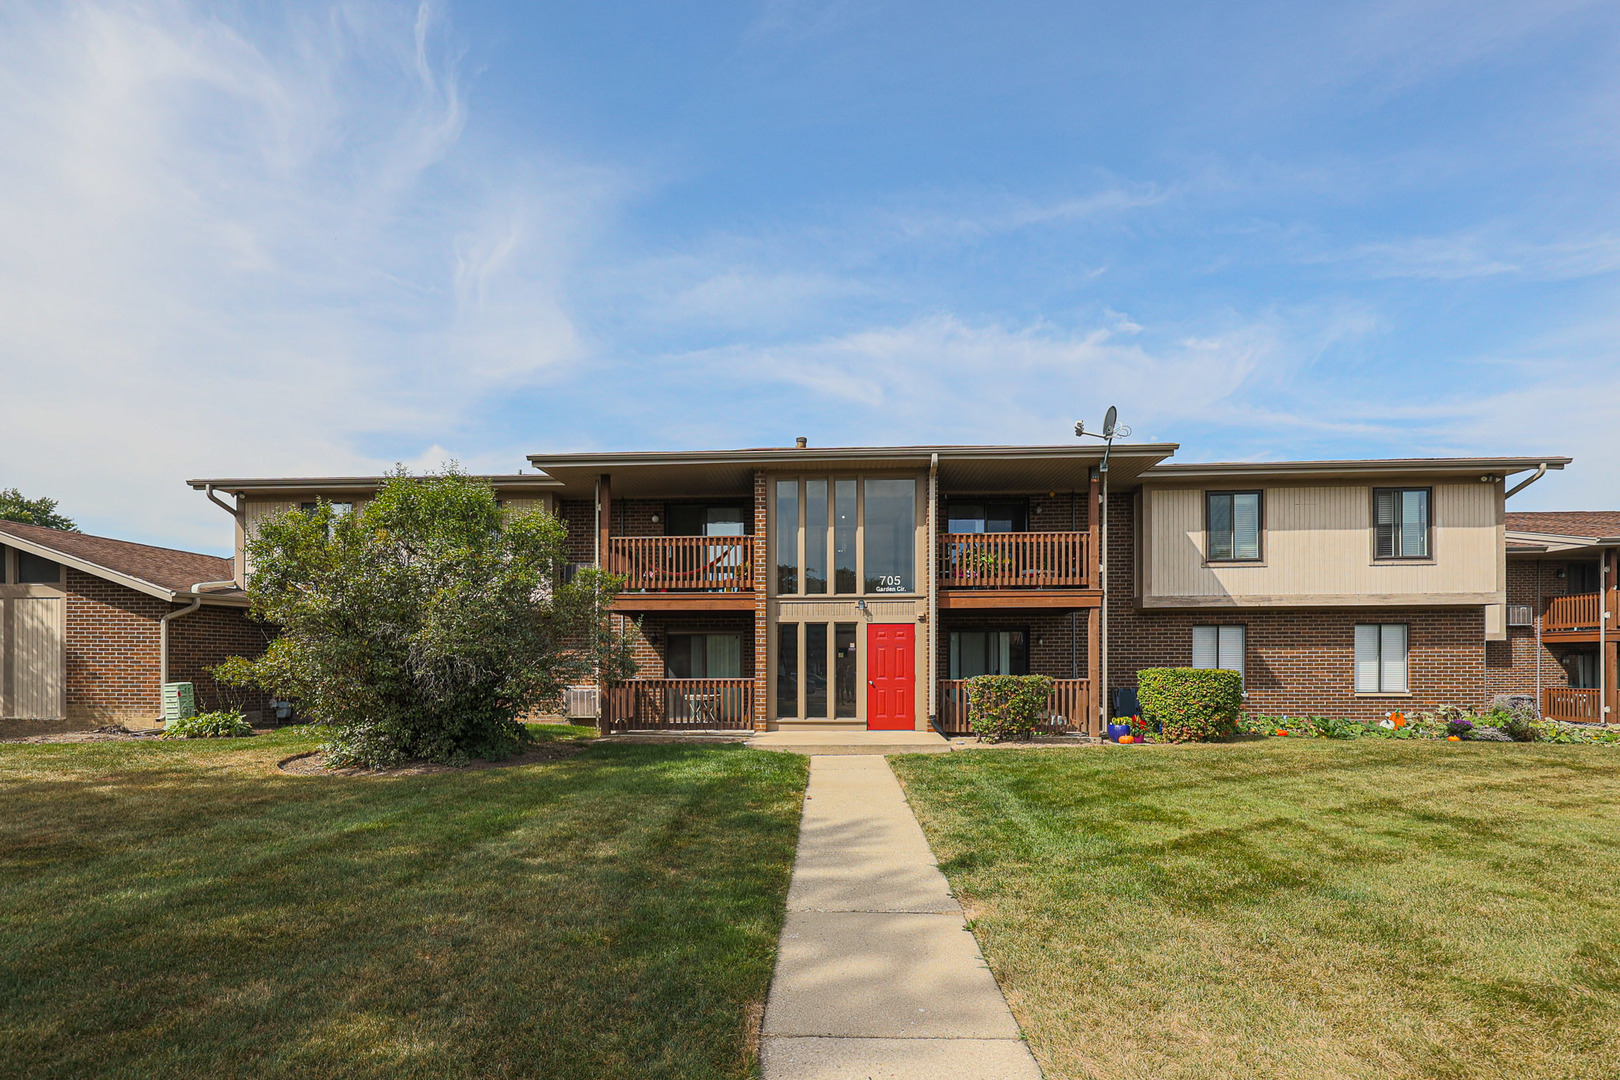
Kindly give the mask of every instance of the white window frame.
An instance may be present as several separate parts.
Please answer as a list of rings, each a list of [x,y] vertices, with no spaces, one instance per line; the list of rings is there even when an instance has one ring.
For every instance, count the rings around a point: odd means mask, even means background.
[[[1373,547],[1375,561],[1427,560],[1433,558],[1433,488],[1421,487],[1399,488],[1373,488]],[[1422,496],[1420,521],[1408,521],[1408,496]],[[1379,503],[1382,496],[1392,496],[1391,508],[1393,520],[1386,523],[1379,520]],[[1390,530],[1390,555],[1379,551],[1379,531],[1386,528]],[[1407,551],[1409,535],[1421,535],[1421,551]]]
[[[1353,673],[1354,691],[1358,694],[1408,694],[1410,685],[1410,626],[1405,623],[1357,623],[1354,629],[1354,652]]]

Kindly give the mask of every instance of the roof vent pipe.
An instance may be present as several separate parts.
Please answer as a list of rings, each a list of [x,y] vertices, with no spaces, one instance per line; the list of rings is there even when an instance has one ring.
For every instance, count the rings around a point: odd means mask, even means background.
[[[800,436],[795,438],[795,447],[799,449],[803,449],[807,448],[808,442],[807,437],[803,436]]]

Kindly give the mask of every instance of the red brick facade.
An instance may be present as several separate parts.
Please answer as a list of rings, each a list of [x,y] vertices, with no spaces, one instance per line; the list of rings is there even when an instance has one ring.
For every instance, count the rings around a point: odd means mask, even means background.
[[[181,607],[74,569],[66,568],[65,640],[66,719],[75,727],[115,723],[151,725],[161,716],[160,659],[160,618]],[[207,606],[170,621],[170,681],[193,681],[199,710],[237,706],[250,713],[250,719],[261,719],[268,700],[260,693],[219,687],[205,671],[233,655],[260,656],[269,640],[268,628],[251,620],[243,609]]]
[[[65,674],[67,719],[76,727],[153,720],[160,715],[159,620],[171,607],[162,600],[68,567],[65,572]]]

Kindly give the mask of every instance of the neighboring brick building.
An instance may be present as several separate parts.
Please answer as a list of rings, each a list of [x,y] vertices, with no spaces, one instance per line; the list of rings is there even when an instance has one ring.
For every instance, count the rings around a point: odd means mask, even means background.
[[[161,684],[166,681],[194,683],[199,709],[239,706],[257,720],[268,703],[263,694],[218,686],[207,671],[232,655],[260,656],[272,635],[270,629],[248,617],[246,595],[236,588],[230,559],[9,522],[0,522],[0,736],[78,729],[116,723],[132,727],[154,727],[161,717]]]
[[[1536,694],[1554,716],[1601,715],[1594,679],[1620,665],[1598,658],[1596,567],[1614,552],[1603,536],[1620,533],[1620,514],[1517,515],[1504,511],[1523,474],[1568,465],[1568,458],[1460,458],[1186,465],[1167,463],[1175,445],[1114,445],[1105,483],[1098,445],[809,448],[792,447],[706,452],[531,455],[537,474],[488,478],[501,496],[555,512],[568,529],[567,556],[576,566],[598,562],[626,578],[614,617],[634,634],[638,677],[607,703],[609,729],[643,726],[965,728],[964,680],[982,673],[1043,673],[1058,681],[1049,713],[1052,725],[1097,732],[1115,692],[1133,689],[1141,667],[1173,665],[1232,667],[1244,673],[1248,709],[1273,714],[1319,713],[1365,718],[1450,704],[1480,707],[1500,692]],[[234,494],[240,542],[257,518],[298,498],[361,499],[377,479],[192,481],[195,487]]]

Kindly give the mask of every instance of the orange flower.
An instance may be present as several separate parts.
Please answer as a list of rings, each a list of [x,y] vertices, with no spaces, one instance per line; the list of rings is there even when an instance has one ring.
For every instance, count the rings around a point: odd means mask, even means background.
[[[1276,733],[1277,736],[1286,736],[1290,733],[1285,729],[1279,729]]]

